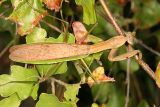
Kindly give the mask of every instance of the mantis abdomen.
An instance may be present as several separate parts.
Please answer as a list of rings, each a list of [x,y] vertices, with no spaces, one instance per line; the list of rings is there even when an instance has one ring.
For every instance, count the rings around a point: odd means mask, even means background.
[[[24,61],[22,62],[29,61],[39,61],[48,60],[61,59],[65,58],[78,56],[87,55],[94,53],[96,53],[104,50],[109,49],[117,48],[121,46],[126,42],[126,38],[123,36],[117,36],[105,41],[92,45],[87,45],[69,44],[62,43],[58,44],[52,44],[42,43],[32,44],[28,44],[13,46],[10,50],[10,54],[9,58],[14,61],[19,62]]]

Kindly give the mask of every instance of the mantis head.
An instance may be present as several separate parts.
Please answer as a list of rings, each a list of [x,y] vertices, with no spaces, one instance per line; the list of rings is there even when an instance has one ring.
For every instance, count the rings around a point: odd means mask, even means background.
[[[127,32],[125,33],[127,37],[127,42],[132,45],[133,45],[135,36],[136,33],[134,32]]]

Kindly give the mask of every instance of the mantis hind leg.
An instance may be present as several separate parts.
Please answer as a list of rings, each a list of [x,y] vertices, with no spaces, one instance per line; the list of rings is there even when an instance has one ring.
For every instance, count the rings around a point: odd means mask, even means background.
[[[141,60],[142,56],[142,55],[140,51],[138,50],[132,50],[127,53],[122,54],[117,56],[115,56],[117,51],[117,49],[112,49],[109,54],[108,57],[109,60],[112,61],[120,61],[125,60],[134,56],[138,54],[138,55]]]

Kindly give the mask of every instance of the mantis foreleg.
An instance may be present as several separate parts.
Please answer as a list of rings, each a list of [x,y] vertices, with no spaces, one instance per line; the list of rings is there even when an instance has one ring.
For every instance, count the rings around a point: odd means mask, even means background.
[[[108,57],[109,60],[112,61],[119,61],[127,59],[136,55],[137,54],[139,54],[139,57],[142,58],[142,53],[138,50],[134,50],[130,51],[127,53],[121,55],[115,56],[115,55],[117,51],[117,49],[112,49],[109,54]]]

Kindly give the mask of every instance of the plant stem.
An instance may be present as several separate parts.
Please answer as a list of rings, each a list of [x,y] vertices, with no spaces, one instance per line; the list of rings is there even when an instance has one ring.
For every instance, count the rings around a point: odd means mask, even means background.
[[[68,84],[60,80],[56,79],[52,77],[51,79],[50,77],[50,80],[56,82],[61,85],[65,86],[69,85]]]
[[[62,31],[57,27],[51,24],[44,20],[42,20],[40,21],[44,23],[54,30],[60,33],[64,32]]]
[[[11,41],[10,41],[6,47],[0,52],[0,59],[3,55],[14,42],[14,40],[13,40]]]
[[[115,20],[115,19],[112,15],[108,7],[108,5],[103,1],[105,0],[99,0],[101,4],[104,9],[104,10],[108,16],[109,20],[110,20],[112,25],[113,25],[115,29],[120,35],[124,35],[123,31],[121,29]]]
[[[127,70],[126,75],[127,75],[126,79],[127,85],[127,89],[126,96],[125,107],[128,107],[129,100],[130,88],[130,70],[131,60],[130,57],[127,61]]]
[[[156,55],[160,57],[160,53],[157,51],[156,51],[149,47],[140,40],[136,38],[135,37],[135,41],[143,47],[151,52]]]
[[[86,68],[88,72],[87,72],[96,83],[97,83],[97,82],[93,76],[92,77],[92,73],[90,69],[86,63],[83,59],[80,59],[80,60],[82,63]]]
[[[121,35],[125,36],[125,34],[121,29],[115,20],[110,11],[107,4],[103,1],[105,0],[99,0],[101,4],[104,9],[104,10],[108,16],[108,17],[111,22],[110,22],[113,26],[119,35]],[[155,75],[153,71],[148,65],[149,64],[147,64],[141,59],[140,59],[138,55],[135,55],[135,58],[136,60],[147,73],[148,73],[151,78],[155,80]],[[131,47],[131,45],[129,44],[126,45]]]

